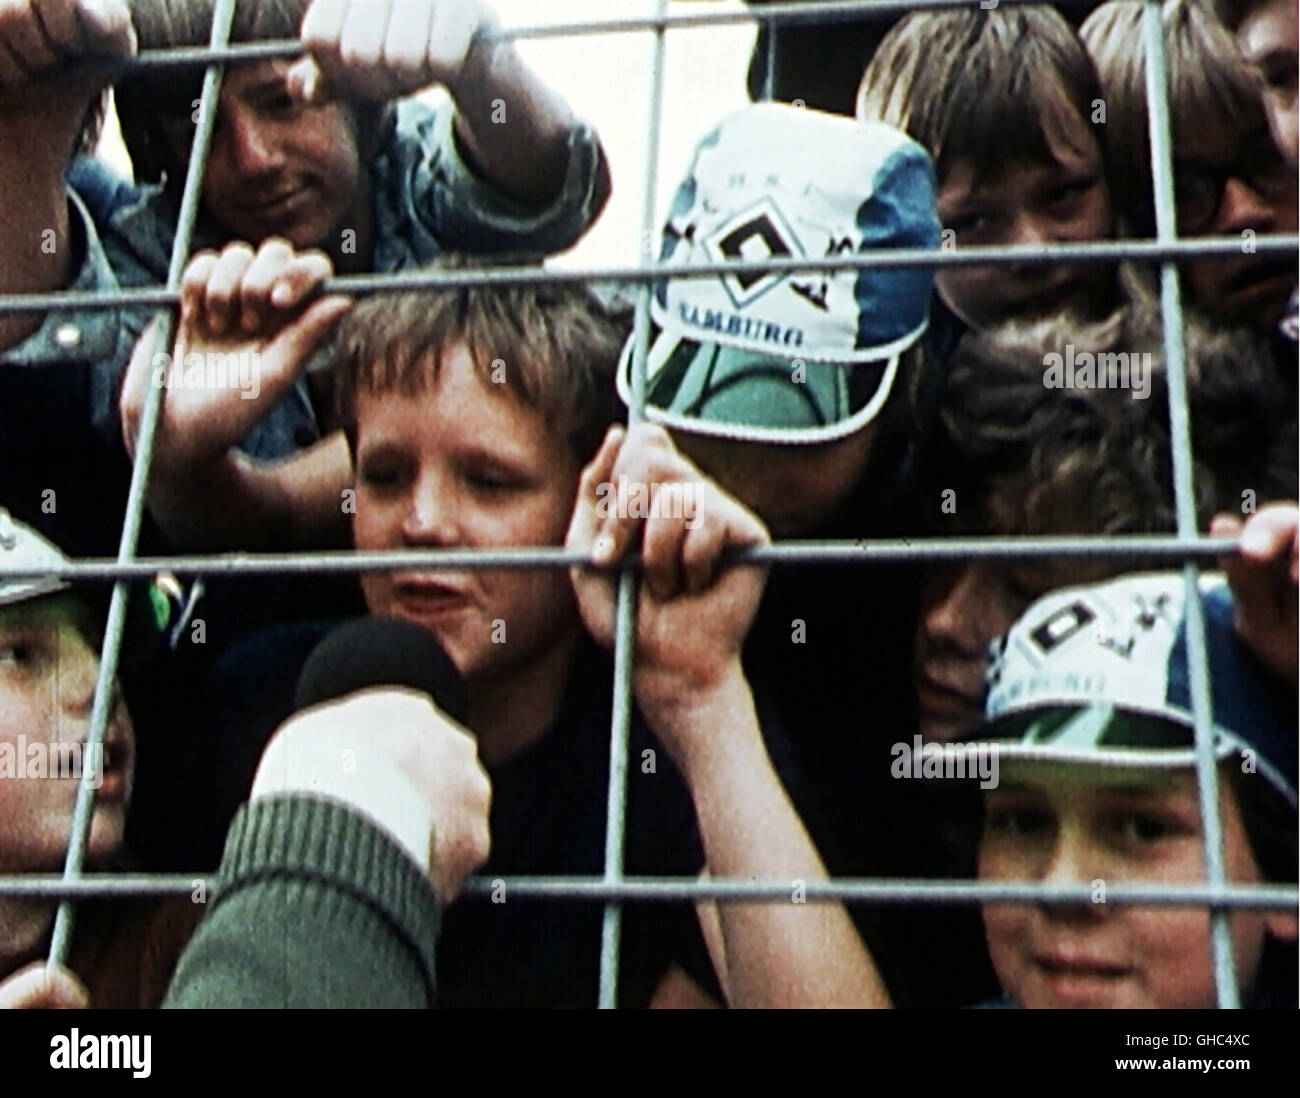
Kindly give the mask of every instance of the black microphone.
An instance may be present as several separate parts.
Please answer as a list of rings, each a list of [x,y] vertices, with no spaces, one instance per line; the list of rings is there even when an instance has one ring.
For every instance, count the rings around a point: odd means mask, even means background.
[[[295,708],[302,709],[340,698],[359,690],[388,686],[409,688],[429,695],[440,709],[463,726],[468,716],[467,688],[459,672],[430,631],[400,620],[378,617],[366,617],[347,622],[330,632],[313,650],[301,670],[295,693]]]

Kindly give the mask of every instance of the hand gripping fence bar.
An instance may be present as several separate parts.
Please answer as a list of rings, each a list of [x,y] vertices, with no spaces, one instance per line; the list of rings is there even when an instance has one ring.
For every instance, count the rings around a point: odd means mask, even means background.
[[[1174,219],[1171,136],[1160,0],[1145,0],[1143,24],[1157,239],[1041,246],[898,251],[870,256],[727,263],[670,272],[672,277],[707,277],[718,273],[1023,263],[1161,262],[1161,307],[1167,363],[1177,535],[1172,537],[963,538],[891,541],[787,542],[732,555],[734,560],[849,566],[923,560],[1016,559],[1046,555],[1076,557],[1137,556],[1154,561],[1182,561],[1188,592],[1188,636],[1199,799],[1205,831],[1206,881],[1202,887],[1114,886],[1107,902],[1209,907],[1212,921],[1211,950],[1219,1006],[1239,1005],[1227,918],[1230,909],[1295,908],[1296,890],[1276,887],[1238,888],[1225,884],[1203,616],[1197,594],[1198,567],[1235,548],[1235,540],[1197,536],[1181,297],[1175,261],[1191,256],[1241,254],[1239,238],[1179,240]],[[483,552],[240,554],[203,557],[137,558],[136,553],[154,442],[166,389],[149,392],[116,561],[75,560],[57,573],[61,578],[115,581],[87,744],[102,744],[124,630],[127,581],[163,570],[189,575],[340,573],[411,567],[550,568],[585,564],[586,557],[561,549],[522,548]],[[622,875],[637,565],[634,560],[621,569],[616,616],[615,674],[604,876],[508,879],[512,892],[603,903],[599,1005],[615,1006],[623,901],[789,899],[790,882],[629,878]],[[158,345],[170,343],[181,275],[188,256],[225,64],[297,56],[303,51],[295,40],[229,44],[235,0],[217,0],[209,47],[148,52],[127,62],[93,63],[107,75],[135,68],[202,65],[206,68],[198,126],[191,152],[167,285],[108,294],[66,293],[0,295],[0,313],[152,305],[162,308]],[[502,28],[501,39],[535,39],[611,33],[653,33],[647,164],[641,223],[643,235],[653,235],[664,83],[665,35],[669,30],[761,22],[771,26],[962,6],[949,0],[862,0],[669,13],[667,0],[656,0],[653,16]],[[76,898],[188,893],[200,876],[83,874],[95,790],[84,783],[78,789],[63,875],[0,876],[0,894],[59,898],[50,958],[62,964],[70,948]],[[557,271],[511,269],[340,277],[330,280],[325,292],[363,294],[470,284],[515,284],[527,281],[606,281],[638,284],[629,422],[643,419],[651,285],[665,270],[655,263],[626,267]],[[805,883],[808,900],[859,899],[880,902],[970,903],[997,900],[1076,904],[1091,896],[1086,886],[1046,886],[1032,882],[841,879]],[[1259,254],[1295,254],[1297,236],[1266,236],[1255,242]],[[484,894],[489,882],[471,879],[465,891]]]

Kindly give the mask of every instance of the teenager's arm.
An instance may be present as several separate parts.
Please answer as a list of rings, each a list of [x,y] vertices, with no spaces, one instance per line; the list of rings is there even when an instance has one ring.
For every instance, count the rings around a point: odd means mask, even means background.
[[[732,1005],[785,1007],[830,1006],[889,1007],[888,994],[842,903],[805,901],[798,887],[829,876],[765,749],[748,684],[738,665],[715,687],[661,706],[650,720],[658,735],[692,747],[680,762],[695,804],[710,877],[741,879],[775,879],[789,884],[790,896],[780,901],[703,903],[699,907],[701,920],[722,937],[724,964],[719,975]]]
[[[555,198],[564,184],[568,157],[568,135],[576,121],[566,102],[541,81],[523,62],[512,43],[486,40],[472,47],[456,84],[450,88],[458,108],[455,131],[468,160],[483,178],[507,195],[528,206],[544,206]]]
[[[825,879],[827,872],[767,756],[751,693],[740,664],[740,649],[761,595],[764,575],[754,566],[720,567],[727,550],[767,543],[767,533],[757,518],[680,455],[663,429],[642,425],[625,434],[616,427],[583,475],[567,544],[591,553],[597,563],[615,563],[640,542],[644,572],[639,595],[633,684],[639,709],[672,756],[691,790],[710,874],[717,877],[764,878],[791,882],[791,901],[700,905],[706,941],[723,947],[715,965],[733,1006],[888,1005],[885,988],[841,903],[794,903],[796,882]],[[614,624],[614,583],[607,573],[579,570],[572,573],[585,623],[599,641],[611,643]],[[606,505],[609,485],[625,482],[650,491],[649,519],[621,516]]]
[[[4,0],[0,5],[0,176],[0,293],[46,292],[61,289],[72,280],[75,260],[64,176],[84,119],[101,87],[91,81],[55,78],[62,67],[90,56],[124,56],[134,52],[135,40],[128,10],[122,0]],[[8,314],[0,316],[0,349],[14,346],[41,326],[39,314]]]
[[[372,99],[399,99],[435,84],[445,85],[457,105],[456,134],[469,162],[484,181],[524,206],[543,207],[554,200],[565,183],[569,138],[576,121],[566,103],[526,66],[511,43],[492,39],[498,23],[490,7],[475,0],[417,0],[380,7],[384,18],[376,19],[376,6],[366,0],[315,0],[304,18],[301,37],[315,60],[299,64],[291,71],[290,82],[309,101],[324,94],[326,84]]]
[[[178,546],[210,551],[234,548],[249,550],[328,547],[342,542],[346,535],[343,491],[351,484],[351,455],[341,429],[288,458],[274,462],[260,461],[232,448],[214,460],[201,462],[188,469],[166,468],[167,458],[156,459],[149,492],[150,511],[162,531]]]

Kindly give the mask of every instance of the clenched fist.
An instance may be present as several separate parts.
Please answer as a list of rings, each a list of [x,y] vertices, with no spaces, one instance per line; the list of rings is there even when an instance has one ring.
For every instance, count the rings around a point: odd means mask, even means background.
[[[33,79],[52,69],[89,57],[119,58],[133,56],[136,48],[136,36],[125,0],[0,0],[0,94],[24,87]]]

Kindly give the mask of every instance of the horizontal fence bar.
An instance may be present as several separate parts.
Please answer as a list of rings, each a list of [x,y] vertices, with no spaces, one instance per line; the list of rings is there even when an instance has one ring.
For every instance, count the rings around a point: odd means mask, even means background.
[[[4,565],[0,556],[0,578],[49,578],[79,581],[152,578],[158,572],[200,576],[319,574],[404,571],[414,569],[538,569],[590,565],[590,557],[583,551],[544,547],[521,547],[490,550],[408,550],[373,552],[335,550],[313,553],[143,557],[123,564],[109,558],[73,560],[52,568],[48,564]],[[868,539],[853,541],[794,541],[728,552],[723,558],[727,564],[820,565],[841,566],[868,563],[940,562],[973,559],[1019,560],[1048,556],[1073,559],[1128,557],[1148,562],[1213,561],[1238,550],[1237,537],[1184,538],[1173,536],[1094,537],[1078,536],[1006,538]],[[627,563],[637,568],[640,557],[631,557]]]
[[[1244,250],[1240,237],[1208,237],[1160,242],[1149,240],[1101,241],[1044,245],[963,247],[948,249],[891,249],[856,255],[817,258],[794,257],[722,262],[679,267],[658,263],[565,270],[530,266],[451,270],[435,268],[412,272],[339,276],[325,282],[321,292],[354,296],[463,287],[508,286],[534,283],[641,283],[664,280],[773,273],[959,267],[1006,264],[1039,265],[1176,260],[1209,257],[1240,257]],[[0,313],[48,311],[54,309],[87,311],[136,306],[163,306],[176,303],[180,296],[159,286],[103,292],[74,291],[0,295]],[[1300,235],[1275,234],[1256,237],[1251,244],[1251,255],[1290,255],[1300,251]]]
[[[193,875],[132,873],[114,874],[105,872],[85,874],[71,881],[55,874],[34,874],[0,875],[0,896],[47,899],[121,899],[189,895],[201,886],[207,894],[214,890],[219,880],[208,872]]]
[[[1029,881],[980,882],[965,879],[844,877],[831,880],[765,880],[686,877],[626,877],[619,883],[596,876],[528,876],[467,879],[461,895],[487,897],[504,894],[507,903],[512,898],[560,898],[595,902],[622,901],[672,902],[701,900],[791,902],[796,888],[809,901],[849,900],[891,904],[917,902],[936,905],[1002,901],[1073,905],[1095,902],[1093,884],[1050,885]],[[0,876],[0,895],[30,898],[127,898],[190,895],[201,885],[207,894],[219,891],[220,879],[213,874],[93,874],[70,882],[55,874]],[[1218,891],[1201,885],[1179,886],[1119,883],[1106,886],[1105,903],[1173,907],[1208,907],[1258,910],[1295,909],[1300,902],[1300,894],[1294,886],[1230,886]]]
[[[474,878],[466,882],[461,894],[490,897],[495,889],[508,903],[511,897],[639,901],[701,900],[791,902],[796,888],[808,900],[839,900],[897,904],[915,901],[936,905],[987,902],[1025,902],[1058,905],[1094,904],[1093,884],[1049,885],[1031,881],[997,882],[929,878],[895,879],[844,877],[820,881],[626,877],[620,886],[609,885],[599,877],[526,877]],[[1300,899],[1297,888],[1272,886],[1215,890],[1204,886],[1122,885],[1106,885],[1105,903],[1159,906],[1264,909],[1296,909]]]

